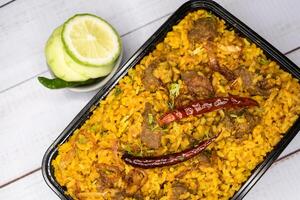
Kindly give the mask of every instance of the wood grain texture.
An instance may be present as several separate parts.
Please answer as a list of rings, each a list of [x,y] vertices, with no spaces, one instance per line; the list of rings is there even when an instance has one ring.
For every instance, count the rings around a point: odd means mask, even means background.
[[[299,15],[300,1],[298,0],[289,0],[285,1],[277,0],[246,0],[241,1],[237,0],[215,0],[219,3],[225,8],[259,34],[282,52],[286,52],[292,49],[300,46],[300,13]]]
[[[10,4],[11,3],[12,3],[16,0],[0,0],[0,8],[1,8]]]
[[[299,49],[295,51],[293,51],[293,52],[288,54],[287,57],[292,61],[299,67],[300,67],[300,63],[299,54],[300,49]]]
[[[0,185],[26,173],[39,166],[42,156],[46,149],[51,143],[95,93],[91,93],[80,95],[69,92],[65,90],[59,91],[52,91],[46,90],[37,83],[36,78],[29,81],[0,95],[0,105],[8,104],[0,110],[0,119],[3,123],[0,124],[0,128],[4,130],[0,134],[2,138],[7,138],[13,142],[8,143],[4,140],[0,140],[0,150],[6,153],[0,153],[0,158],[4,160],[0,167],[0,171],[5,172],[0,174]],[[165,17],[137,31],[127,35],[123,38],[124,48],[124,60],[127,60],[132,53],[168,18]],[[296,149],[300,144],[300,138],[294,140],[291,146],[285,151],[284,155]],[[297,52],[293,53],[295,63],[300,63],[300,60]],[[18,127],[13,126],[14,121],[22,121]],[[8,166],[16,166],[12,170]],[[25,113],[23,116],[17,113]],[[17,106],[15,102],[20,102]],[[62,110],[63,114],[59,114]],[[30,144],[30,148],[26,147]],[[41,75],[48,75],[46,73]]]
[[[288,199],[293,200],[297,200],[299,195],[299,191],[300,175],[299,171],[300,161],[300,155],[290,157],[284,162],[274,163],[271,167],[260,180],[245,197],[244,200],[284,200]],[[49,189],[43,179],[40,171],[31,175],[0,190],[0,199],[11,200],[41,200],[39,199],[48,200],[56,200],[60,199]]]
[[[23,175],[39,167],[45,150],[96,92],[80,94],[70,92],[66,90],[54,91],[48,90],[39,85],[36,79],[37,74],[48,75],[43,53],[43,46],[51,31],[68,17],[78,12],[91,12],[104,17],[114,25],[122,35],[126,35],[122,38],[124,45],[124,60],[128,59],[153,32],[166,20],[168,15],[184,2],[179,0],[152,1],[142,0],[104,1],[90,0],[92,1],[76,0],[71,2],[60,0],[55,1],[43,0],[38,1],[30,0],[25,1],[17,0],[12,4],[0,8],[0,92],[0,121],[0,185]],[[246,0],[242,1],[234,0],[218,0],[218,2],[268,40],[283,53],[300,46],[300,32],[299,27],[300,15],[297,10],[300,6],[300,1],[294,0],[281,1],[277,0]],[[290,199],[300,195],[296,188],[288,185],[300,185],[299,172],[296,167],[300,165],[299,153],[273,165],[262,180],[245,199],[286,199],[277,192],[284,191]],[[39,171],[0,189],[0,199],[43,199],[47,200],[58,199],[46,185],[43,180]],[[300,136],[299,133],[281,156],[283,156],[300,148]],[[287,56],[300,67],[300,49]],[[272,187],[275,181],[281,182]],[[0,0],[0,5],[6,0]]]
[[[18,86],[0,94],[0,139],[0,160],[2,160],[0,167],[0,185],[34,169],[40,166],[43,155],[47,148],[66,126],[92,97],[96,92],[86,93],[74,93],[67,90],[51,90],[45,89],[35,78]],[[139,30],[127,35],[122,38],[124,45],[124,60],[127,60],[150,36],[167,18],[167,16]],[[44,76],[49,76],[48,72],[41,74]],[[18,126],[14,126],[16,121],[19,122]],[[12,169],[10,166],[14,166]]]
[[[122,35],[140,27],[177,9],[184,1],[182,0],[150,0],[152,1],[139,0],[105,1],[89,0],[91,1],[79,0],[68,1],[60,0],[55,1],[43,0],[36,1],[34,0],[28,0],[26,1],[16,1],[12,5],[1,8],[0,15],[0,58],[1,62],[0,69],[2,72],[0,75],[1,84],[0,85],[0,91],[1,91],[47,70],[43,51],[45,43],[54,28],[60,25],[67,19],[76,13],[93,13],[102,17],[111,23],[118,31]]]
[[[176,0],[167,0],[163,1],[155,0],[148,1],[134,0],[124,0],[121,4],[116,1],[108,1],[104,4],[96,0],[87,1],[81,0],[75,0],[71,2],[60,0],[56,1],[40,0],[41,1],[28,0],[15,2],[13,5],[2,8],[0,14],[0,50],[1,70],[0,79],[4,83],[0,85],[0,91],[10,87],[46,70],[45,60],[43,54],[43,50],[45,42],[53,29],[58,26],[66,19],[75,13],[84,12],[90,12],[102,16],[113,24],[121,34],[123,34],[159,17],[174,11],[184,1]],[[274,3],[270,0],[261,1],[257,0],[253,1],[244,1],[229,0],[225,1],[218,1],[226,8],[267,39],[283,53],[296,46],[300,46],[299,25],[300,18],[296,8],[299,7],[300,1],[294,0],[282,1]],[[271,15],[263,9],[267,5],[271,5],[272,13],[281,13],[281,15]],[[294,41],[299,41],[298,44]],[[18,69],[17,74],[15,69]]]
[[[2,189],[0,189],[0,199],[3,200],[21,200],[19,199],[26,200],[57,200],[59,199],[53,191],[47,186],[42,177],[41,171],[39,171],[21,180]]]
[[[258,199],[265,200],[287,200],[285,199],[294,200],[298,200],[300,195],[299,187],[300,183],[300,175],[299,170],[300,162],[300,158],[299,154],[290,157],[283,162],[276,163],[271,167],[254,187],[247,195],[244,200],[254,200]]]

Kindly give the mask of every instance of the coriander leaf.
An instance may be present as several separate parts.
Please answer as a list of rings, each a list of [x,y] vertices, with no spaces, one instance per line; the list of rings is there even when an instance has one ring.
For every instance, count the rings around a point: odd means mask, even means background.
[[[169,109],[173,109],[174,105],[174,99],[173,102],[169,101],[167,102]]]
[[[259,63],[262,65],[266,65],[270,63],[270,61],[266,59],[262,58],[259,60]]]
[[[154,120],[153,115],[152,114],[148,114],[148,124],[151,125],[153,124]]]
[[[116,86],[115,88],[114,95],[117,96],[122,93],[122,89],[120,87]]]
[[[180,85],[177,83],[172,83],[169,88],[169,90],[170,96],[175,97],[177,97],[179,95]]]

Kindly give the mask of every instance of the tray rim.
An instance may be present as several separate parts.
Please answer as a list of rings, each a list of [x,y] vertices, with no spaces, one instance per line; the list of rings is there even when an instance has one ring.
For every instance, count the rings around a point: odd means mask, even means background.
[[[281,69],[289,72],[296,79],[300,80],[300,70],[297,66],[278,50],[254,31],[217,3],[211,0],[191,0],[181,5],[159,28],[133,55],[108,82],[105,86],[100,89],[97,93],[75,117],[49,147],[45,153],[42,162],[42,171],[43,177],[48,186],[62,199],[73,200],[69,195],[65,194],[65,191],[56,181],[52,170],[51,163],[57,151],[58,146],[62,144],[72,135],[74,131],[84,123],[88,118],[101,100],[105,98],[122,77],[126,75],[128,70],[135,65],[154,48],[157,43],[166,33],[170,31],[172,27],[179,21],[189,12],[199,9],[205,9],[210,11],[224,20],[228,24],[243,34],[243,37],[245,37],[262,49],[271,59],[277,62]],[[291,128],[286,132],[278,144],[273,149],[253,171],[249,178],[244,182],[240,188],[230,199],[233,200],[242,199],[258,181],[296,135],[300,129],[300,118],[299,116]]]

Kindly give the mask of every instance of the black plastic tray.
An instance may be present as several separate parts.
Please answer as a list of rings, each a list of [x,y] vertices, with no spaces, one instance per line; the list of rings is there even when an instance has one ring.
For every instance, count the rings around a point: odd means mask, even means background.
[[[161,42],[167,33],[172,30],[172,26],[178,23],[189,12],[199,9],[204,9],[211,12],[225,21],[228,27],[233,28],[243,36],[247,38],[261,48],[267,56],[278,63],[282,69],[292,74],[295,78],[300,79],[300,69],[286,57],[270,44],[247,26],[215,2],[208,0],[196,0],[194,1],[190,1],[184,4],[159,28],[121,68],[112,78],[89,102],[79,113],[53,143],[45,153],[42,164],[42,171],[45,181],[54,192],[62,199],[66,199],[71,200],[72,198],[65,194],[65,188],[61,187],[55,179],[53,168],[51,165],[51,161],[57,156],[57,150],[59,145],[64,143],[73,133],[79,127],[88,119],[92,112],[99,103],[99,101],[106,97],[107,95],[123,76],[126,75],[128,70],[133,67],[145,56],[153,50],[157,43]],[[267,155],[263,162],[254,169],[252,174],[242,186],[239,191],[236,192],[231,200],[242,199],[261,177],[300,130],[300,117],[298,119],[272,151]]]

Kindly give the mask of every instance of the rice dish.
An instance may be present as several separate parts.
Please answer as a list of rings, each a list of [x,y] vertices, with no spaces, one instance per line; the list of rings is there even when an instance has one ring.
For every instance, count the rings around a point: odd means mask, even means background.
[[[158,44],[153,52],[146,56],[120,80],[118,84],[99,105],[82,127],[76,130],[69,140],[60,146],[58,155],[52,162],[56,179],[60,185],[65,187],[67,192],[72,198],[81,200],[116,199],[159,199],[163,200],[192,199],[223,200],[230,199],[251,174],[252,171],[274,147],[296,120],[300,112],[300,85],[292,75],[280,69],[277,63],[267,58],[261,49],[233,30],[227,27],[224,21],[202,9],[188,14],[170,31],[162,42]],[[219,97],[226,97],[230,95],[251,98],[257,102],[259,106],[220,109],[199,115],[194,115],[163,125],[159,125],[159,119],[166,113],[180,107],[185,107],[198,100]],[[126,164],[122,158],[124,152],[141,157],[166,155],[191,148],[200,142],[217,135],[221,134],[197,156],[175,165],[145,169]]]

